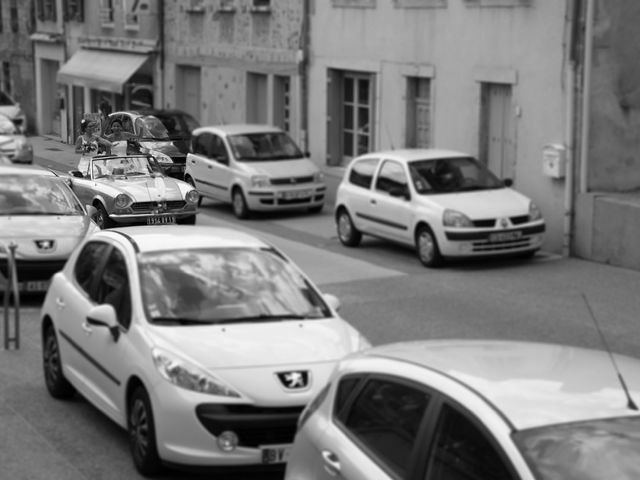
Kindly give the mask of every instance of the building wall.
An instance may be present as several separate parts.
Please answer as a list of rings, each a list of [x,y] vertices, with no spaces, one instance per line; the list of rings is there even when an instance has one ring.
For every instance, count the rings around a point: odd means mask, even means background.
[[[484,0],[381,1],[367,0],[328,0],[315,2],[311,19],[311,46],[309,79],[310,147],[313,158],[325,158],[327,145],[327,70],[331,68],[374,72],[377,76],[376,88],[375,149],[403,146],[407,119],[404,110],[407,75],[431,76],[433,145],[479,154],[480,82],[511,83],[513,103],[511,113],[515,130],[516,150],[514,172],[515,188],[534,199],[547,219],[548,228],[545,249],[560,252],[563,240],[564,180],[542,175],[542,151],[546,144],[564,144],[566,91],[564,79],[565,2],[504,0],[500,2]],[[438,8],[405,8],[428,4]],[[509,6],[497,8],[496,3]]]
[[[166,88],[165,107],[183,108],[179,96],[179,70],[181,66],[200,68],[200,107],[195,116],[204,124],[245,122],[247,117],[247,73],[263,74],[271,79],[275,75],[291,76],[293,85],[298,86],[298,65],[303,17],[303,3],[299,0],[284,0],[272,1],[268,11],[254,11],[252,0],[235,0],[233,9],[224,11],[219,0],[202,0],[196,7],[190,0],[179,0],[165,3],[165,74]],[[299,111],[302,107],[299,89],[295,88],[291,101],[295,119],[299,119]],[[299,141],[301,135],[300,126],[297,122],[290,131]]]

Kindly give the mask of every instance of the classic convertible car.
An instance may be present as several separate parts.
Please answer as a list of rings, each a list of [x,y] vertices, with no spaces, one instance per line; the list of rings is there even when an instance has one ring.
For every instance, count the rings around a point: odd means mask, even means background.
[[[73,190],[84,204],[93,205],[97,210],[95,221],[103,229],[118,225],[147,224],[195,224],[199,194],[192,186],[185,182],[166,176],[155,158],[149,155],[104,155],[106,156],[85,157],[81,159],[76,170],[70,171],[70,183]]]

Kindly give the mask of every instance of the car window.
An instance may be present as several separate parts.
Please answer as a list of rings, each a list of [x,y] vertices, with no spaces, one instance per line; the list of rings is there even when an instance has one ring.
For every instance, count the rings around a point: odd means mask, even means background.
[[[374,174],[379,162],[379,158],[366,158],[368,159],[359,160],[354,163],[349,174],[349,182],[354,185],[369,189],[371,188],[373,177]]]
[[[227,138],[233,151],[236,159],[240,161],[254,161],[283,160],[303,158],[303,154],[291,138],[284,132],[267,132],[263,133],[255,133],[231,135]]]
[[[405,478],[420,426],[430,399],[429,394],[417,387],[385,378],[370,378],[362,388],[348,410],[344,414],[342,422],[347,434],[353,437],[371,453],[374,460],[384,469],[401,478]]]
[[[354,391],[356,386],[361,382],[363,376],[355,375],[348,375],[341,379],[337,387],[334,404],[334,411],[336,415],[340,415],[340,413],[347,405],[349,399]]]
[[[131,300],[126,262],[124,257],[119,249],[113,248],[98,281],[98,287],[96,293],[96,301],[100,304],[111,304],[116,311],[119,323],[125,328],[128,328],[131,320]]]
[[[11,175],[7,174],[0,177],[0,215],[13,215],[17,214],[42,216],[47,215],[84,215],[84,210],[81,204],[64,179],[55,176],[43,175]]]
[[[111,247],[103,242],[92,241],[86,244],[78,255],[74,269],[74,273],[75,279],[80,287],[89,294],[91,293],[91,288],[99,268],[104,261],[107,251]]]
[[[209,157],[209,152],[211,151],[211,147],[212,139],[213,135],[209,133],[203,133],[193,138],[192,143],[193,153],[204,156]]]
[[[441,411],[435,432],[433,448],[428,463],[428,468],[425,480],[516,480],[508,468],[500,455],[486,435],[466,416],[449,405],[444,405]]]
[[[213,135],[211,143],[211,150],[208,156],[215,159],[220,160],[228,160],[228,155],[227,150],[223,140],[218,135]]]
[[[388,193],[392,191],[403,191],[408,192],[408,182],[406,174],[402,165],[396,161],[385,160],[378,175],[375,186],[376,190]]]

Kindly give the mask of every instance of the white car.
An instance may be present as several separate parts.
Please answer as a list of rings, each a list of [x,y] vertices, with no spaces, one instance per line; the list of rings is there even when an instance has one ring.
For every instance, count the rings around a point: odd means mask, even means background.
[[[27,117],[21,107],[20,103],[16,101],[6,92],[0,91],[0,114],[7,116],[15,125],[19,132],[23,135],[27,133]]]
[[[27,136],[22,133],[9,117],[0,113],[0,155],[8,158],[14,163],[33,164],[33,146]]]
[[[285,132],[275,126],[241,124],[199,127],[193,131],[191,152],[187,155],[185,179],[197,189],[201,196],[232,204],[234,214],[241,219],[249,217],[252,211],[306,210],[317,213],[322,210],[325,201],[326,187],[323,173],[314,162],[308,158]]]
[[[468,154],[453,151],[433,149],[405,149],[368,153],[351,161],[337,190],[335,208],[335,217],[339,239],[346,246],[358,246],[364,233],[415,247],[420,260],[426,267],[437,267],[448,257],[461,257],[513,255],[532,256],[541,247],[544,240],[545,224],[540,211],[532,200],[509,187],[512,182],[500,180],[480,162]]]
[[[297,419],[304,406],[325,384],[337,361],[348,354],[370,346],[367,340],[337,314],[338,298],[328,294],[323,295],[284,253],[257,238],[235,230],[214,227],[212,226],[136,226],[98,231],[79,246],[62,271],[54,276],[41,310],[44,376],[49,393],[56,398],[67,398],[77,391],[129,433],[131,452],[135,466],[145,476],[158,472],[163,464],[185,467],[258,466],[283,467],[293,440]]]
[[[348,357],[340,363],[326,388],[313,400],[302,414],[285,475],[285,480],[388,480],[395,479],[448,480],[557,480],[561,479],[618,480],[640,479],[640,363],[638,359],[617,355],[610,357],[608,352],[551,344],[504,341],[457,340],[434,340],[401,343],[375,347]]]

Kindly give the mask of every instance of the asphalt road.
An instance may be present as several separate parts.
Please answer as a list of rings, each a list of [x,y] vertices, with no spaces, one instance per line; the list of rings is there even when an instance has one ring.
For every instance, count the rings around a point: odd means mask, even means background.
[[[322,215],[265,215],[238,223],[227,206],[205,201],[197,223],[217,224],[245,229],[268,240],[291,256],[325,292],[337,295],[342,303],[341,314],[376,344],[424,338],[497,338],[568,343],[582,346],[601,347],[602,343],[585,302],[586,298],[612,350],[637,356],[640,345],[640,330],[637,326],[640,309],[640,272],[542,253],[530,261],[516,260],[457,262],[437,270],[423,269],[412,250],[367,238],[359,248],[349,250],[338,243],[329,208]],[[93,480],[122,480],[142,478],[135,471],[129,457],[126,434],[81,398],[68,402],[53,401],[45,390],[40,363],[41,348],[38,327],[39,299],[32,299],[21,311],[21,346],[19,350],[0,350],[0,479]],[[163,479],[196,478],[282,478],[282,475],[223,475],[212,477],[170,472]]]

